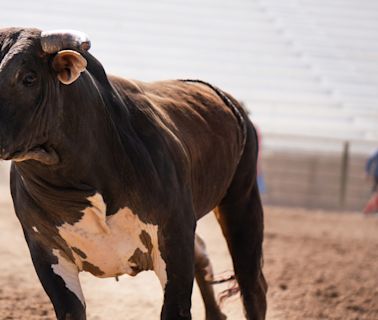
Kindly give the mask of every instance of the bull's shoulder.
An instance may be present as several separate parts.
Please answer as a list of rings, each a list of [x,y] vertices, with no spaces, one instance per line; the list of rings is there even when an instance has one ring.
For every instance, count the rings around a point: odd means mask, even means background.
[[[191,81],[173,80],[169,80],[150,82],[137,81],[111,75],[107,77],[121,95],[131,95],[135,98],[140,99],[147,99],[156,105],[159,106],[178,104],[186,103],[192,106],[204,105],[224,105],[221,98],[214,87],[201,81],[195,82]]]
[[[154,114],[169,127],[173,124],[177,127],[185,128],[183,127],[193,126],[193,128],[198,128],[198,122],[202,123],[208,127],[214,125],[227,122],[233,127],[237,121],[235,116],[239,111],[239,103],[233,97],[208,83],[198,80],[170,80],[151,82],[134,81],[112,76],[110,79],[113,85],[121,96],[128,100],[133,102],[135,108],[145,111],[150,115]]]
[[[139,86],[143,91],[146,94],[150,96],[157,96],[161,98],[173,98],[179,100],[194,100],[200,98],[213,99],[217,99],[217,96],[212,88],[201,83],[187,82],[180,80],[166,80],[164,81],[159,81],[150,83],[138,82]]]

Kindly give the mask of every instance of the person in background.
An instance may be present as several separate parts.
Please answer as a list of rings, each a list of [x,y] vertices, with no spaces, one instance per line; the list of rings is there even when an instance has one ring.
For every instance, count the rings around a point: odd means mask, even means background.
[[[372,178],[373,182],[372,191],[372,197],[370,198],[363,211],[365,214],[372,213],[378,213],[378,150],[367,160],[365,170],[368,178]]]

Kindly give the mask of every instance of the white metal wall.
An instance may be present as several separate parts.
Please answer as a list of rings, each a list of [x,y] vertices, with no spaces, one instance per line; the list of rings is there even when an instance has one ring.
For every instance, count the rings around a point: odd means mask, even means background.
[[[67,28],[79,29],[89,34],[93,44],[92,52],[101,60],[108,71],[128,77],[149,80],[169,78],[200,78],[211,82],[227,90],[244,102],[252,112],[252,117],[264,132],[281,133],[378,141],[378,0],[236,0],[232,1],[218,0],[143,0],[97,0],[33,1],[25,0],[9,1],[1,0],[0,22],[2,26],[35,26],[44,29]]]

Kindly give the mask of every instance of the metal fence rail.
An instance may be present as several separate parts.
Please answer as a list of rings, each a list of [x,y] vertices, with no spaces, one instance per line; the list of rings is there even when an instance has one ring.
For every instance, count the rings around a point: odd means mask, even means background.
[[[266,182],[266,191],[263,195],[264,202],[268,204],[306,207],[307,208],[316,208],[360,211],[370,196],[371,183],[366,178],[364,168],[369,151],[378,147],[378,142],[356,141],[347,141],[343,140],[297,136],[273,135],[265,134],[260,163]]]
[[[267,204],[313,208],[352,210],[360,211],[370,196],[371,184],[365,177],[364,166],[369,153],[378,147],[378,142],[354,141],[286,135],[264,134],[261,150],[260,165],[265,178],[266,186],[266,191],[263,195],[263,201]],[[0,202],[5,200],[9,201],[9,162],[0,162]]]

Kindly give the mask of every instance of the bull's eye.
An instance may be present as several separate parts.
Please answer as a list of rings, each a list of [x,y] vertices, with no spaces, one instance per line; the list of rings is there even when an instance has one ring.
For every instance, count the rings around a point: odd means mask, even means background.
[[[36,82],[37,78],[36,74],[34,72],[30,72],[26,74],[25,74],[22,81],[24,86],[28,87],[32,87]]]

